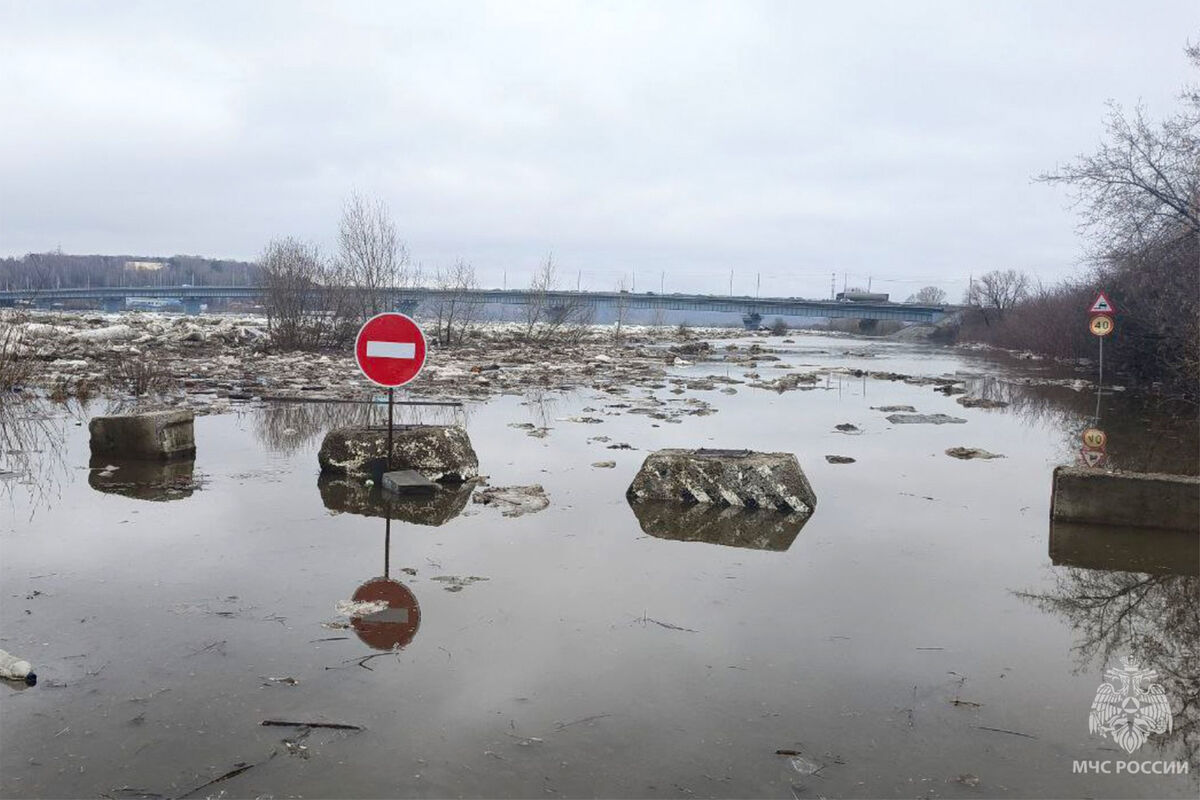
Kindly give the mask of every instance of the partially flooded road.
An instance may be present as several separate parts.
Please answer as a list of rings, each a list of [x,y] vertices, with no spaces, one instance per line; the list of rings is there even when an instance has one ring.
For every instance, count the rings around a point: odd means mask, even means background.
[[[541,487],[549,506],[512,515],[463,491],[386,507],[376,489],[319,479],[316,452],[328,427],[366,421],[379,410],[343,404],[247,404],[196,420],[196,462],[134,475],[89,462],[85,412],[46,424],[26,477],[3,480],[1,647],[32,661],[41,680],[35,688],[0,685],[0,787],[4,796],[637,797],[1193,797],[1198,785],[1192,775],[1073,774],[1073,762],[1125,757],[1110,741],[1088,735],[1088,714],[1104,669],[1130,653],[1157,671],[1176,712],[1172,734],[1151,738],[1138,759],[1195,760],[1198,741],[1195,687],[1200,679],[1194,539],[1159,547],[1070,530],[1050,541],[1050,477],[1053,466],[1074,461],[1096,397],[1030,362],[1003,363],[980,354],[851,338],[737,339],[735,352],[761,347],[755,365],[678,361],[659,386],[502,396],[452,409],[405,409],[404,421],[464,424],[491,487]],[[648,452],[672,446],[794,452],[819,500],[815,514],[799,526],[772,513],[631,508],[624,493]],[[1196,417],[1153,407],[1124,391],[1100,398],[1115,467],[1196,473]],[[406,591],[384,616],[354,625],[344,611],[397,583]],[[854,375],[853,370],[951,380],[910,381]],[[951,457],[951,448],[985,451],[1003,458]],[[264,721],[335,724],[353,727],[263,726]],[[944,414],[943,424],[893,418]]]

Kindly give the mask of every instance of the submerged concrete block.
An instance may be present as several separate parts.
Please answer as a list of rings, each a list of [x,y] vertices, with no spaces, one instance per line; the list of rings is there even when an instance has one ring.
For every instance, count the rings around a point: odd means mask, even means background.
[[[383,427],[345,427],[332,430],[325,436],[318,456],[321,469],[323,473],[381,480],[383,472],[393,470],[414,470],[432,481],[462,482],[478,476],[478,459],[465,430],[457,426],[410,425],[395,427],[390,464],[387,455],[387,429]]]
[[[430,480],[415,470],[394,470],[383,474],[381,483],[384,490],[400,494],[424,493],[426,494],[438,491],[440,487],[436,482]]]
[[[1200,477],[1149,473],[1109,472],[1089,468],[1059,467],[1054,470],[1050,519],[1058,521],[1200,532]]]
[[[171,459],[176,458],[191,458],[195,455],[194,416],[190,410],[163,410],[131,414],[95,417],[89,423],[91,450],[94,455],[108,455],[125,458]]]
[[[627,498],[641,500],[658,500],[770,509],[811,514],[816,506],[816,497],[794,455],[787,453],[759,453],[746,450],[666,449],[648,455],[627,491]]]

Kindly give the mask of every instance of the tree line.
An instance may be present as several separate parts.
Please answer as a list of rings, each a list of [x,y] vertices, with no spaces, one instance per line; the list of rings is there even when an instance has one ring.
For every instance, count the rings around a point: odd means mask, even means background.
[[[0,286],[6,290],[37,290],[65,288],[169,285],[253,285],[259,281],[259,268],[256,263],[188,255],[175,255],[167,257],[124,255],[73,255],[58,250],[44,253],[30,253],[20,257],[0,258]]]
[[[336,250],[326,254],[317,246],[294,237],[276,238],[267,244],[259,261],[259,275],[272,346],[281,349],[313,350],[343,346],[354,338],[363,321],[379,313],[393,310],[394,290],[422,286],[440,290],[419,309],[431,328],[436,346],[457,346],[469,339],[482,318],[483,304],[476,291],[480,288],[473,265],[462,259],[426,272],[420,264],[414,264],[385,203],[354,192],[344,206],[339,224]],[[591,320],[591,309],[577,299],[554,303],[549,296],[560,287],[560,273],[551,255],[530,278],[530,302],[521,306],[520,337],[530,342],[579,337]]]
[[[1150,121],[1141,105],[1128,112],[1113,102],[1105,121],[1105,136],[1098,150],[1036,177],[1042,183],[1067,186],[1079,211],[1089,265],[1085,273],[1052,286],[1039,285],[1017,270],[995,270],[972,282],[964,301],[973,308],[959,333],[963,338],[1067,359],[1094,358],[1098,346],[1087,330],[1087,310],[1099,291],[1104,290],[1117,308],[1116,329],[1105,343],[1105,363],[1130,382],[1155,386],[1195,402],[1200,394],[1200,88],[1191,87],[1181,93],[1179,110],[1159,122]],[[1200,70],[1200,45],[1185,50],[1193,65]]]

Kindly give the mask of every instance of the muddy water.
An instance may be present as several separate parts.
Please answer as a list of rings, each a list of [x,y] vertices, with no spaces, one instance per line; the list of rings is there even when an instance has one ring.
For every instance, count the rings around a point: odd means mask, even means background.
[[[405,419],[465,423],[492,486],[541,484],[551,501],[546,510],[513,519],[462,497],[440,508],[395,508],[389,521],[370,493],[319,485],[315,452],[324,428],[367,411],[341,406],[274,406],[196,420],[196,463],[156,477],[89,468],[85,414],[54,420],[29,452],[29,480],[3,480],[1,646],[33,661],[41,681],[31,689],[0,685],[0,788],[5,796],[323,796],[931,797],[1196,796],[1195,759],[1191,775],[1073,775],[1073,761],[1126,759],[1111,741],[1088,735],[1088,713],[1105,668],[1131,652],[1158,671],[1176,712],[1198,678],[1194,539],[1147,548],[1144,539],[1117,536],[1093,547],[1087,530],[1061,533],[1053,562],[1048,515],[1051,468],[1074,460],[1079,432],[1095,413],[1095,395],[1049,384],[1036,364],[1002,364],[966,353],[806,336],[793,344],[761,339],[790,367],[832,366],[967,378],[970,391],[1011,401],[1005,410],[965,408],[928,386],[834,375],[806,392],[655,390],[667,419],[627,412],[647,390],[512,397]],[[634,514],[623,494],[644,456],[655,448],[702,446],[796,452],[818,496],[817,513],[798,530],[780,529],[772,518],[720,520]],[[1112,457],[1119,466],[1195,471],[1196,423],[1119,392],[1100,399]],[[335,606],[385,574],[412,594],[374,630],[347,628]],[[1137,752],[1138,760],[1196,757],[1195,706]],[[966,419],[965,425],[891,425],[871,406],[904,405]],[[747,367],[703,364],[676,369],[679,377],[742,376]],[[362,731],[261,726],[264,720],[339,722]],[[954,445],[983,448],[1005,459],[960,461],[943,453]],[[765,378],[787,372],[765,361],[755,369]],[[511,422],[552,429],[537,439]],[[854,464],[829,464],[825,455],[852,456]]]

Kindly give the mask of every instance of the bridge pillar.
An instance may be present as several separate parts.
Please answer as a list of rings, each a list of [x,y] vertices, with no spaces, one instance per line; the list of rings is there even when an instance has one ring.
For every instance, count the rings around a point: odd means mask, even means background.
[[[555,324],[561,324],[566,318],[568,311],[568,307],[565,305],[554,305],[547,308],[547,313],[550,321]]]
[[[109,297],[101,300],[101,307],[104,312],[114,313],[126,310],[126,298],[122,297],[117,298]]]
[[[190,298],[186,298],[181,302],[185,313],[191,315],[197,315],[201,313],[203,304],[200,299]]]
[[[874,318],[861,318],[858,323],[859,331],[866,332],[874,331],[877,326],[878,320]]]
[[[751,312],[743,315],[743,321],[745,329],[752,331],[758,330],[761,328],[762,320],[763,319],[761,314],[757,312]]]

